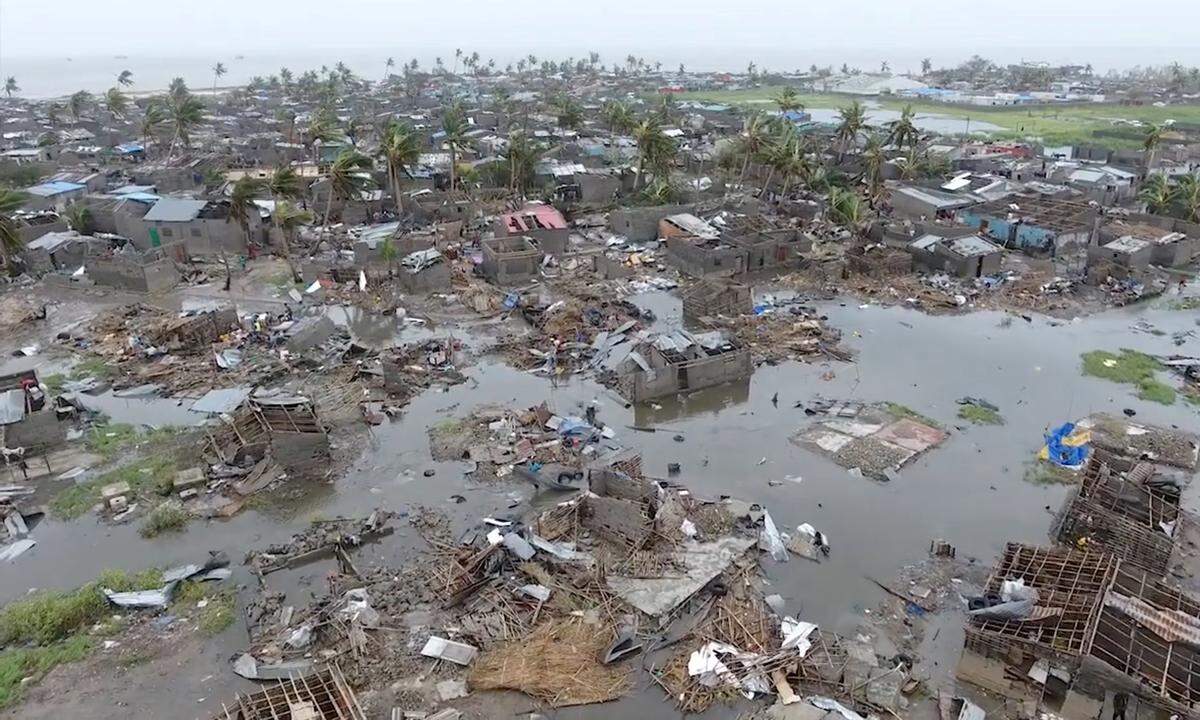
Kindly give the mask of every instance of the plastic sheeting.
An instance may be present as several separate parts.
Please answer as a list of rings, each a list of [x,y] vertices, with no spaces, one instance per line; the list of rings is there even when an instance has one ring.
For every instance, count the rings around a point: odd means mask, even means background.
[[[1055,428],[1044,436],[1046,444],[1039,455],[1043,459],[1060,466],[1074,469],[1082,466],[1086,460],[1090,451],[1090,432],[1083,430],[1076,433],[1076,425],[1069,422]]]

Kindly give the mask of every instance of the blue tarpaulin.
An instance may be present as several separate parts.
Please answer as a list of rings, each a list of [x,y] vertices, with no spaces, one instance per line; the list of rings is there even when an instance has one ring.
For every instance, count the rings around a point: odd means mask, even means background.
[[[1067,439],[1074,434],[1076,427],[1074,423],[1067,422],[1045,435],[1047,455],[1047,460],[1060,466],[1074,468],[1082,466],[1091,450],[1088,444],[1069,444]]]

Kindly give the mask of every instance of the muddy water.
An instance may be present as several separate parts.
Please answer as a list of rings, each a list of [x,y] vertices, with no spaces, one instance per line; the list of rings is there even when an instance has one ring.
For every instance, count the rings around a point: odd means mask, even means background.
[[[424,428],[489,402],[524,408],[545,400],[560,413],[576,413],[583,403],[598,399],[601,419],[618,429],[617,443],[642,450],[646,472],[665,477],[669,461],[682,464],[681,480],[704,495],[731,494],[766,505],[781,528],[808,522],[831,536],[832,556],[823,563],[763,561],[773,590],[788,600],[788,610],[834,631],[852,632],[882,594],[867,578],[888,579],[899,566],[924,558],[931,538],[945,538],[957,546],[960,554],[988,565],[1007,541],[1042,542],[1066,489],[1027,484],[1021,477],[1047,426],[1095,412],[1134,409],[1139,420],[1196,429],[1197,411],[1182,403],[1169,407],[1137,400],[1130,388],[1079,375],[1079,354],[1090,349],[1129,347],[1153,353],[1200,353],[1200,341],[1174,347],[1169,333],[1195,328],[1194,314],[1150,309],[1114,311],[1075,322],[1016,319],[1006,324],[1000,312],[936,318],[904,309],[833,302],[818,305],[857,354],[857,363],[785,364],[760,368],[750,381],[640,408],[628,408],[610,392],[586,379],[557,384],[498,364],[480,364],[468,370],[469,382],[446,391],[432,390],[416,398],[401,418],[374,429],[361,458],[336,485],[322,485],[301,502],[262,512],[251,510],[227,521],[193,522],[186,533],[142,540],[134,527],[109,527],[86,517],[69,525],[48,519],[36,529],[37,548],[0,570],[0,601],[10,601],[32,587],[70,587],[89,580],[103,567],[137,568],[194,560],[202,550],[223,549],[237,562],[248,548],[284,540],[313,515],[361,514],[379,506],[398,510],[417,503],[443,508],[460,527],[486,514],[522,511],[506,509],[511,497],[538,503],[556,500],[515,482],[478,486],[464,481],[465,463],[431,461]],[[949,440],[903,469],[894,483],[879,483],[853,477],[830,461],[788,441],[809,419],[795,405],[819,396],[903,403],[952,428]],[[1002,427],[957,427],[955,399],[967,394],[998,404],[1007,423]],[[665,711],[657,688],[614,704],[559,713],[559,717],[599,717],[624,708],[633,714]],[[946,656],[938,666],[945,669],[958,651],[957,620],[939,621],[947,625],[927,649]],[[368,557],[394,561],[415,542],[415,533],[403,527],[395,543],[372,549]],[[678,307],[669,296],[646,298],[661,319],[678,317]],[[1147,320],[1169,334],[1161,337],[1130,330],[1135,320]],[[631,425],[657,427],[654,433],[633,431]],[[775,486],[768,481],[799,477]]]

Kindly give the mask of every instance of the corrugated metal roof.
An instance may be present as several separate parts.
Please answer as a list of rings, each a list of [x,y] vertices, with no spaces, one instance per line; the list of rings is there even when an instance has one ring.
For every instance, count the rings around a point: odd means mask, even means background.
[[[52,181],[33,186],[24,190],[29,194],[41,197],[50,197],[69,192],[81,190],[86,186],[77,183],[58,181]]]
[[[231,412],[241,405],[250,395],[251,387],[236,387],[235,388],[217,389],[212,390],[195,402],[190,409],[195,412],[218,414]]]
[[[25,394],[24,390],[18,388],[12,389],[0,394],[0,425],[7,425],[19,422],[25,417]]]
[[[207,204],[207,201],[165,197],[159,200],[144,216],[143,220],[148,221],[171,222],[185,222],[195,219]]]
[[[973,235],[955,239],[950,244],[950,249],[954,252],[964,257],[971,257],[990,254],[1002,250],[999,246],[977,235]]]

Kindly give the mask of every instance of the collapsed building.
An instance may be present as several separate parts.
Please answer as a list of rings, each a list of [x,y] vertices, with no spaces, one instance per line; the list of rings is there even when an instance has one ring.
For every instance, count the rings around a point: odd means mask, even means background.
[[[166,291],[176,286],[180,280],[180,274],[176,266],[176,256],[182,249],[182,244],[174,243],[169,247],[156,247],[141,251],[129,246],[119,250],[88,258],[86,267],[88,276],[97,284],[137,292],[150,293]]]
[[[684,392],[690,392],[750,377],[753,371],[750,352],[737,341],[718,332],[695,335],[679,330],[672,333],[657,335],[653,339],[637,344],[617,367],[616,387],[619,393],[628,400],[635,403]]]
[[[1004,252],[1003,248],[978,235],[972,235],[950,238],[932,234],[926,234],[911,243],[909,247],[915,262],[932,272],[943,272],[963,278],[976,278],[1000,273]]]
[[[1100,209],[1086,204],[1031,195],[1018,196],[958,210],[955,217],[958,221],[977,229],[980,235],[1007,247],[1035,253],[1053,254],[1069,246],[1086,248],[1094,237]]]
[[[210,447],[226,463],[242,466],[267,460],[272,461],[292,476],[303,477],[320,476],[329,469],[330,443],[327,428],[318,416],[316,404],[306,396],[277,394],[254,394],[223,423],[219,431],[210,435]]]
[[[1200,694],[1200,601],[1147,572],[1108,553],[1009,544],[986,584],[984,597],[969,612],[965,644],[957,671],[957,678],[1014,699],[1047,709],[1069,720],[1089,720],[1099,715],[1106,700],[1116,693],[1126,693],[1163,712],[1193,717]]]
[[[480,269],[484,276],[497,285],[506,285],[523,282],[536,276],[538,272],[545,254],[533,239],[523,236],[511,236],[482,240],[482,258]]]
[[[751,289],[749,285],[726,279],[704,279],[681,291],[683,319],[687,322],[696,322],[702,319],[720,315],[733,317],[743,315],[752,311],[753,302]]]

